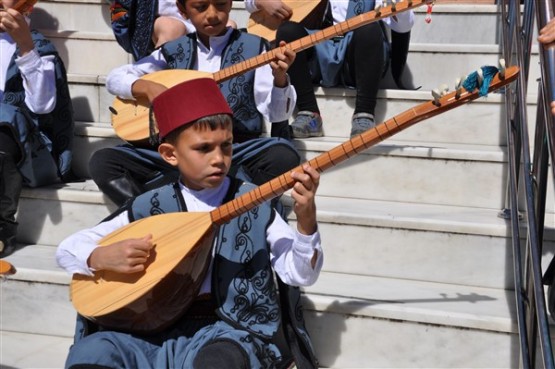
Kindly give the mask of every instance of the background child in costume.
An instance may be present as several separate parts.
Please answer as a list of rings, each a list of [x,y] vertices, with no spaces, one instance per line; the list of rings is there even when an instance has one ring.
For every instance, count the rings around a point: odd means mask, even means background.
[[[176,1],[168,0],[138,1],[140,0],[121,0],[117,1],[111,1],[111,22],[113,31],[117,41],[125,50],[133,55],[136,61],[146,56],[166,42],[176,39],[184,35],[195,31],[194,26],[182,16],[177,7]],[[228,22],[230,26],[237,28],[236,22],[229,20]]]
[[[6,256],[14,251],[17,226],[15,217],[23,184],[34,187],[70,179],[71,175],[71,146],[73,135],[73,114],[64,65],[53,45],[38,32],[29,30],[29,18],[12,8],[16,1],[12,0],[1,0],[3,8],[0,12],[0,256]]]
[[[288,325],[288,344],[292,346],[298,368],[316,368],[307,333],[299,316],[298,296],[288,301],[288,286],[306,286],[315,282],[321,269],[323,258],[316,218],[315,194],[319,183],[319,172],[305,164],[301,171],[290,174],[295,181],[291,195],[295,201],[294,208],[298,221],[296,229],[289,227],[267,201],[220,227],[212,249],[212,260],[195,302],[176,323],[154,335],[126,334],[105,328],[86,336],[78,324],[76,340],[69,353],[66,368],[220,368],[273,368],[290,363],[291,359],[285,357],[288,347],[275,345],[281,325]],[[93,275],[96,271],[107,270],[123,273],[136,273],[145,271],[145,264],[153,247],[152,236],[145,231],[145,237],[125,240],[101,247],[96,246],[100,239],[132,221],[158,213],[178,211],[208,211],[256,187],[227,175],[230,168],[233,142],[231,111],[214,80],[203,78],[182,83],[161,94],[152,102],[162,141],[158,149],[163,159],[180,171],[179,181],[145,193],[137,197],[109,219],[90,229],[81,231],[69,237],[59,245],[56,256],[59,265],[72,274]],[[273,276],[274,270],[279,278],[280,292]],[[284,299],[281,307],[278,295]],[[191,104],[182,104],[183,98]],[[295,317],[287,313],[295,311]]]
[[[390,27],[394,46],[391,51],[395,56],[392,63],[392,74],[396,83],[402,88],[401,75],[405,65],[410,37],[410,31],[414,21],[414,15],[411,10],[387,19],[360,27],[340,37],[319,43],[314,47],[298,53],[296,60],[289,70],[289,75],[298,95],[297,105],[298,113],[291,125],[293,136],[299,138],[323,136],[323,122],[314,92],[313,82],[325,87],[342,86],[356,87],[357,93],[355,107],[352,119],[351,136],[362,132],[374,126],[374,113],[379,85],[389,61],[390,50],[385,33],[384,24]],[[382,0],[330,0],[321,28],[327,27],[345,20],[359,14],[373,10],[378,5],[382,5]],[[282,41],[291,42],[314,32],[304,28],[300,23],[286,21],[277,29],[276,42]],[[291,10],[284,6],[278,7],[280,1],[246,0],[246,7],[251,13],[262,7],[283,21],[291,17]]]
[[[195,27],[197,31],[165,44],[148,56],[133,63],[116,68],[108,75],[106,84],[109,92],[124,99],[133,99],[137,96],[145,96],[151,101],[166,88],[157,82],[140,79],[141,76],[164,69],[192,69],[207,72],[214,72],[242,61],[259,55],[267,50],[267,43],[260,37],[226,26],[231,8],[231,0],[180,0],[183,13]],[[234,152],[232,172],[236,172],[240,169],[256,184],[261,184],[298,165],[300,158],[294,146],[285,139],[261,137],[264,119],[270,122],[280,122],[288,120],[292,113],[296,98],[295,89],[288,83],[287,70],[295,58],[294,51],[286,49],[276,54],[277,60],[221,83],[221,89],[234,113]],[[121,205],[129,198],[157,185],[160,181],[164,181],[176,174],[175,169],[162,160],[155,150],[123,145],[97,151],[91,158],[89,165],[91,176],[102,191],[117,204]]]

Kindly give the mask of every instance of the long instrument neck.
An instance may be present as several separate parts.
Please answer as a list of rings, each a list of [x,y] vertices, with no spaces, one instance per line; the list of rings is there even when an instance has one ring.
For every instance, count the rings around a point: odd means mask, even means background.
[[[424,4],[425,0],[401,1],[393,6],[392,5],[382,8],[378,11],[370,11],[351,18],[343,22],[334,25],[301,38],[284,46],[273,49],[256,57],[252,58],[223,69],[213,74],[215,81],[220,82],[227,80],[251,70],[255,69],[276,59],[276,54],[286,49],[288,49],[299,52],[309,48],[321,42],[344,34],[364,25],[381,20],[396,14],[401,13],[420,6]]]
[[[308,161],[309,165],[320,172],[330,168],[405,129],[419,122],[464,104],[479,97],[478,90],[469,92],[463,89],[460,93],[455,91],[442,97],[437,101],[428,101],[406,111],[349,140],[322,154]],[[295,184],[290,172],[302,172],[303,167],[299,166],[272,180],[229,202],[224,204],[209,213],[214,224],[221,225],[226,223],[235,217],[247,211],[261,203],[281,195]],[[499,73],[491,81],[488,91],[493,91],[513,81],[518,76],[518,67],[511,67],[506,70],[502,79]]]

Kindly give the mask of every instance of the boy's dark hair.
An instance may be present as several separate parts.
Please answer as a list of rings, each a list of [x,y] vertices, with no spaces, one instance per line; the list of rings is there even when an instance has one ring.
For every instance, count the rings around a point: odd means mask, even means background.
[[[218,114],[214,115],[208,116],[199,119],[193,123],[183,125],[167,134],[162,141],[175,145],[180,134],[186,129],[195,127],[194,128],[198,130],[214,130],[220,128],[225,128],[232,127],[233,123],[231,115],[226,114]]]

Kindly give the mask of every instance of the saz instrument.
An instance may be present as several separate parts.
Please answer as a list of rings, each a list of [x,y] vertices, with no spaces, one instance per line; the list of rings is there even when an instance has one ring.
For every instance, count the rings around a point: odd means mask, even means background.
[[[8,262],[4,260],[0,260],[0,276],[15,274],[16,270],[13,266],[13,265]]]
[[[269,63],[276,59],[276,54],[286,49],[298,52],[309,48],[320,42],[342,35],[359,27],[426,4],[426,0],[408,0],[358,15],[347,20],[304,37],[283,46],[225,68],[213,73],[180,69],[164,70],[150,73],[140,78],[144,80],[157,82],[169,88],[182,82],[202,77],[212,78],[217,82],[224,81]],[[139,97],[135,100],[127,100],[116,97],[110,110],[112,114],[112,125],[117,135],[122,139],[133,144],[140,146],[146,145],[151,134],[149,122],[150,110],[150,103],[146,97]]]
[[[151,333],[164,328],[178,319],[186,310],[197,294],[206,272],[214,235],[218,226],[222,225],[259,204],[282,194],[295,184],[290,172],[302,172],[302,165],[209,212],[181,212],[156,215],[133,222],[103,238],[99,245],[107,245],[126,239],[143,237],[147,234],[152,234],[155,245],[142,273],[124,274],[107,271],[97,271],[93,277],[75,274],[70,285],[72,303],[80,314],[89,319],[109,328],[140,333]],[[418,105],[400,114],[308,161],[309,165],[321,172],[357,154],[379,142],[419,122],[476,99],[480,96],[477,88],[470,92],[459,86],[454,92],[435,95],[433,100]],[[493,91],[516,79],[519,67],[509,67],[494,75],[487,91]]]
[[[327,0],[280,0],[292,9],[292,14],[288,21],[293,21],[301,24],[309,29],[318,29],[323,19],[328,2]],[[260,10],[251,14],[247,25],[247,29],[249,33],[257,35],[264,38],[270,42],[274,42],[277,29],[283,21],[273,16],[264,10]]]

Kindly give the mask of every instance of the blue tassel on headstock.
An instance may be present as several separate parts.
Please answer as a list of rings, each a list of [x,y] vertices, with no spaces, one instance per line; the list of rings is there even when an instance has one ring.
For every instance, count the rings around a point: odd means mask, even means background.
[[[478,73],[476,71],[470,74],[465,80],[462,85],[468,92],[472,92],[478,88],[480,97],[487,96],[489,87],[491,82],[493,78],[498,72],[498,68],[491,66],[482,66],[481,69],[483,73],[483,80],[480,86]]]

